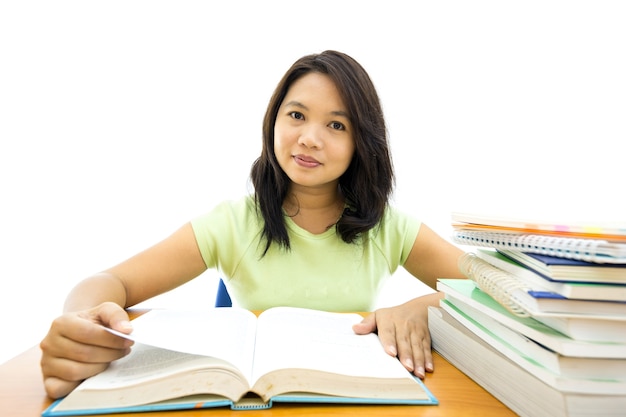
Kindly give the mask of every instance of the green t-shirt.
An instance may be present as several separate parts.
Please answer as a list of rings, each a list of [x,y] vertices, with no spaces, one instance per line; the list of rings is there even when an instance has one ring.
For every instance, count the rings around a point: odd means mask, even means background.
[[[266,242],[260,239],[264,220],[256,213],[253,196],[247,196],[237,201],[227,201],[218,205],[210,212],[191,221],[201,254],[207,267],[218,269],[227,286],[229,293],[239,306],[253,310],[262,310],[275,306],[291,306],[336,311],[372,311],[382,284],[399,266],[404,264],[417,236],[421,222],[393,208],[388,209],[381,224],[368,232],[368,237],[352,244],[345,243],[337,233],[334,227],[321,234],[313,234],[297,226],[289,217],[285,217],[291,245],[290,251],[272,245],[265,256],[261,257]]]

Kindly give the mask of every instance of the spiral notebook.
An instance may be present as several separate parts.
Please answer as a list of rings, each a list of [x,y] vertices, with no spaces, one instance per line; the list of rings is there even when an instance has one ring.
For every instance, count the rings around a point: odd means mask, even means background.
[[[521,281],[533,297],[556,297],[561,296],[568,299],[579,300],[588,300],[622,302],[626,302],[626,284],[612,284],[581,282],[567,282],[553,281],[549,279],[504,255],[499,250],[483,249],[478,249],[473,254],[500,270],[507,273],[502,279],[504,280],[515,279]]]
[[[529,308],[528,297],[539,298],[562,298],[576,300],[590,300],[609,302],[626,302],[626,284],[579,284],[582,290],[580,295],[573,297],[569,297],[560,292],[553,290],[544,279],[538,276],[533,279],[528,275],[518,271],[525,271],[532,276],[534,273],[504,256],[498,253],[485,250],[480,250],[475,253],[466,253],[461,256],[459,262],[459,269],[482,290],[492,297],[512,313],[521,316],[528,316],[539,312]],[[604,290],[605,297],[594,296],[594,288],[600,293]],[[603,315],[610,316],[615,312],[610,310]],[[626,315],[620,313],[619,316],[626,321]],[[561,286],[561,283],[554,283]]]
[[[453,231],[452,240],[460,244],[504,250],[512,250],[556,257],[573,259],[587,262],[598,263],[626,264],[626,243],[617,243],[599,239],[572,238],[509,232],[490,232],[486,231],[457,229]]]
[[[530,288],[522,281],[471,253],[462,254],[459,264],[460,269],[476,287],[488,295],[514,315],[521,317],[530,317],[576,340],[595,342],[618,343],[626,343],[626,316],[619,314],[552,313],[536,311],[526,302],[525,297],[528,297]],[[444,282],[440,278],[439,283]]]

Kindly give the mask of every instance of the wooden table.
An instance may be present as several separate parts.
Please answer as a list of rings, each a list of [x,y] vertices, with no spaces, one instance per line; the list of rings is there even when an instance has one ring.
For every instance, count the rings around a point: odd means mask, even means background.
[[[432,406],[356,405],[309,405],[275,404],[273,408],[265,410],[235,411],[228,408],[220,408],[186,411],[131,414],[115,414],[116,417],[186,417],[229,416],[247,417],[264,416],[338,416],[342,415],[363,416],[381,416],[388,417],[409,415],[427,417],[451,416],[484,417],[495,416],[499,417],[516,416],[512,411],[435,352],[434,357],[435,372],[426,376],[425,384],[439,401],[439,405]],[[37,345],[0,366],[0,415],[10,417],[39,417],[44,409],[53,401],[45,395],[39,363],[41,353]]]

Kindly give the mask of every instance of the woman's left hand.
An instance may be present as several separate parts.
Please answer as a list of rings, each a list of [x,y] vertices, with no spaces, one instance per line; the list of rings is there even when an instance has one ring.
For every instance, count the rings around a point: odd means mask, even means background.
[[[426,372],[434,372],[431,347],[431,340],[428,325],[428,306],[438,306],[441,298],[441,293],[434,293],[417,298],[395,307],[379,309],[369,315],[360,323],[353,326],[354,333],[365,334],[377,332],[380,340],[386,352],[390,355],[398,358],[405,368],[418,377],[423,379]]]

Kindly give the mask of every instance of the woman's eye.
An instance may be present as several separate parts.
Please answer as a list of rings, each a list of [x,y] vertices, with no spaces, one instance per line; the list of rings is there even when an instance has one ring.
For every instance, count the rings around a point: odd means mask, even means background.
[[[333,129],[340,130],[344,130],[344,128],[345,128],[343,124],[339,122],[332,122],[331,121],[330,126]]]
[[[290,116],[295,119],[300,120],[304,119],[304,117],[302,113],[295,111],[290,113]]]

